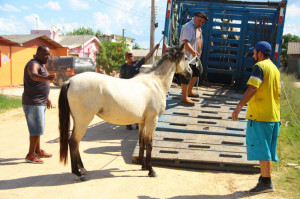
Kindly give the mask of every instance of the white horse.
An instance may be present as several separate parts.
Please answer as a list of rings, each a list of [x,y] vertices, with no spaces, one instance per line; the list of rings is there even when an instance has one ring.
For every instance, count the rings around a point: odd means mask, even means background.
[[[108,122],[113,124],[124,125],[135,123],[139,123],[139,160],[143,169],[149,169],[148,175],[152,177],[156,176],[151,163],[152,140],[159,116],[162,114],[166,107],[166,95],[171,85],[173,76],[175,72],[182,74],[190,79],[192,72],[184,57],[183,45],[180,47],[168,48],[156,66],[148,72],[139,74],[131,79],[120,79],[96,73],[88,72],[77,75],[73,77],[62,86],[59,98],[59,119],[60,141],[60,162],[67,163],[68,144],[69,144],[71,161],[72,173],[78,176],[81,181],[85,180],[83,177],[87,172],[82,163],[79,151],[79,144],[87,129],[89,124],[96,115]],[[71,136],[69,135],[70,123],[70,112],[74,122],[74,127]],[[144,159],[144,149],[146,145],[146,162]]]

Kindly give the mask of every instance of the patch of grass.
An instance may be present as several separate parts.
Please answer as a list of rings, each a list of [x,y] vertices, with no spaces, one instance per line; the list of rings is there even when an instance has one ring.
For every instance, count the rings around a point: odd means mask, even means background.
[[[13,109],[19,108],[22,107],[22,101],[20,97],[8,97],[4,95],[0,94],[0,113],[3,113],[8,110]]]
[[[283,82],[281,90],[280,104],[281,106],[281,119],[282,123],[278,140],[277,153],[279,158],[279,162],[273,164],[272,171],[272,175],[275,186],[277,190],[274,194],[274,196],[282,195],[285,198],[300,198],[300,170],[294,167],[286,165],[290,163],[296,164],[300,166],[300,101],[300,88],[296,88],[293,83],[297,79],[291,75],[281,74],[281,79]]]

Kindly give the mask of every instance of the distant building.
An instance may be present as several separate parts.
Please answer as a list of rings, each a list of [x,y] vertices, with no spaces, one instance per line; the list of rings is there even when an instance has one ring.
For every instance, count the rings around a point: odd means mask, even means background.
[[[96,57],[96,55],[98,52],[100,40],[94,35],[61,35],[55,40],[63,46],[68,48],[68,55],[71,56],[83,57],[87,58],[88,57],[92,59],[95,63]]]
[[[67,49],[58,43],[48,37],[44,35],[37,34],[35,35],[0,35],[0,86],[13,86],[23,84],[23,80],[24,68],[26,64],[29,60],[33,58],[39,45],[45,45],[49,47],[51,56],[67,56]]]
[[[41,33],[46,35],[50,38],[54,40],[63,46],[68,48],[68,56],[84,57],[88,57],[92,59],[95,63],[96,55],[98,53],[98,49],[100,41],[95,35],[60,35],[58,31],[42,30],[31,30],[31,34],[39,34]]]
[[[101,41],[107,40],[108,41],[115,42],[119,39],[122,39],[123,37],[124,36],[114,35],[116,34],[112,34],[110,35],[106,35],[98,36],[98,39]],[[132,43],[133,43],[135,39],[133,38],[128,37],[124,37],[124,40],[125,38],[127,44],[129,45],[129,49],[132,50]]]
[[[133,49],[132,52],[135,58],[135,60],[140,59],[144,57],[149,53],[150,49]],[[156,63],[161,57],[162,53],[162,49],[160,48],[156,50],[153,55],[155,59]],[[149,59],[148,61],[150,61]]]
[[[288,73],[293,74],[291,73],[296,73],[300,79],[300,41],[296,41],[298,42],[288,42],[288,49],[287,53],[288,57]]]

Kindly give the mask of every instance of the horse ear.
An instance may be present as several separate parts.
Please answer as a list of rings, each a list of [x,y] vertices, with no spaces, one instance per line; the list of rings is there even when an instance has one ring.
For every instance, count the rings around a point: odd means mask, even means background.
[[[179,49],[181,51],[183,51],[184,47],[184,44],[182,44]]]

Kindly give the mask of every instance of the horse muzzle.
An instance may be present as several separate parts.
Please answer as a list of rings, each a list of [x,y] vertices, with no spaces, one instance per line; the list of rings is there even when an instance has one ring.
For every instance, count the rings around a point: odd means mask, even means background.
[[[192,71],[190,67],[186,69],[183,74],[186,79],[190,79],[192,76]]]

